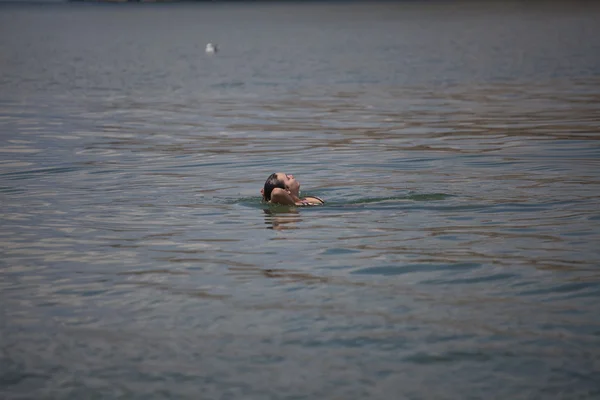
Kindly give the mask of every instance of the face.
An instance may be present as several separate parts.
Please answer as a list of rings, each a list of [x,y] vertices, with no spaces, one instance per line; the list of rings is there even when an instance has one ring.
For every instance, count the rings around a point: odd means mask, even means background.
[[[277,173],[277,176],[278,180],[282,181],[284,184],[287,190],[288,190],[293,194],[297,196],[299,195],[300,185],[300,183],[296,180],[295,179],[293,175],[289,174],[281,173]]]

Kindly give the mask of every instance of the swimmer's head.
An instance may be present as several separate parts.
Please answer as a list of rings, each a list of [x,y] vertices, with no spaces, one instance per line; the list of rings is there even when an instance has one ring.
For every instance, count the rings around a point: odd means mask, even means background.
[[[272,173],[267,179],[261,192],[263,194],[263,198],[267,201],[271,201],[271,194],[274,188],[279,188],[290,191],[289,192],[297,197],[299,194],[300,185],[298,181],[296,181],[293,175],[279,172],[281,173]]]

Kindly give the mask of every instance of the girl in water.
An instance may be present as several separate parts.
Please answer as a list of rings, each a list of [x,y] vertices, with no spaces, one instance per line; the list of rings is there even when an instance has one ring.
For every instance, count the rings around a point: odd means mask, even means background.
[[[303,206],[320,205],[324,204],[323,200],[315,196],[309,196],[302,199],[299,198],[300,190],[300,184],[291,174],[279,173],[273,173],[267,179],[261,192],[264,201],[275,204]]]

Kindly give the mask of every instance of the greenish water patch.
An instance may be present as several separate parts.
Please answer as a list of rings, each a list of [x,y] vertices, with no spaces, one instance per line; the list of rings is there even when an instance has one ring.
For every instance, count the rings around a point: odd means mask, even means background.
[[[481,265],[477,263],[457,263],[455,264],[419,264],[397,265],[392,265],[364,268],[353,271],[353,274],[376,275],[386,275],[384,276],[407,274],[407,273],[424,272],[449,271],[466,270],[472,270],[480,267]]]
[[[425,284],[474,284],[505,280],[519,277],[520,275],[509,273],[496,273],[498,274],[493,274],[475,277],[470,278],[450,279],[433,279],[419,282]]]
[[[439,201],[445,200],[456,196],[442,193],[426,193],[422,194],[414,193],[410,193],[403,196],[373,197],[361,198],[347,201],[334,199],[329,201],[320,195],[319,197],[324,198],[325,202],[324,206],[335,206],[339,207],[383,204],[387,204],[397,202],[405,202],[409,201],[416,202]],[[267,208],[271,209],[275,208],[288,209],[291,207],[264,203],[259,197],[247,197],[239,199],[227,201],[226,204],[238,204],[253,208]],[[315,208],[313,207],[304,207],[307,208]]]
[[[425,193],[421,194],[417,193],[410,193],[403,196],[374,197],[365,198],[353,200],[348,202],[336,202],[332,204],[341,205],[361,205],[383,203],[387,203],[401,201],[439,201],[447,199],[455,196],[451,195],[442,193]]]
[[[330,248],[321,253],[321,254],[326,255],[340,255],[356,253],[360,253],[360,251],[351,249],[343,248]]]
[[[238,199],[234,199],[225,201],[225,204],[231,204],[229,205],[237,204],[252,208],[268,208],[269,205],[263,202],[260,197],[252,196],[254,197],[246,197]]]

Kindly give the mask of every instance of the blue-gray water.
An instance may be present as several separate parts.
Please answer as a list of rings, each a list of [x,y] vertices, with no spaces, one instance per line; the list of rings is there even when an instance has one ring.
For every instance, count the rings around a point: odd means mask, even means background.
[[[113,5],[72,4],[0,6],[0,398],[5,399],[599,399],[600,393],[600,7],[594,3],[490,2],[411,2],[375,4],[253,4]],[[267,208],[259,202],[259,191],[267,176],[276,170],[295,174],[305,193],[325,197],[327,206],[304,209]],[[206,42],[221,45],[216,57],[203,53]]]

